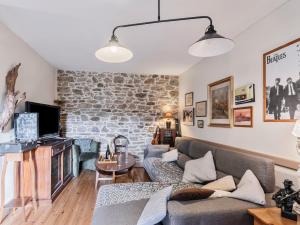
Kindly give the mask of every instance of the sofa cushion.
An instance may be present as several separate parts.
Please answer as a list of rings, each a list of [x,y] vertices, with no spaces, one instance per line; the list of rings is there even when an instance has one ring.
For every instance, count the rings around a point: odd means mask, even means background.
[[[252,208],[256,208],[260,206],[252,203],[231,198],[219,198],[217,199],[207,199],[192,201],[185,202],[173,201],[168,201],[168,213],[166,217],[163,222],[164,225],[186,225],[184,224],[193,225],[213,225],[217,224],[228,225],[252,225],[253,223],[252,218],[247,214],[247,209]]]
[[[192,160],[186,162],[182,181],[188,183],[203,183],[207,181],[211,181],[216,179],[216,172],[213,157],[211,151],[210,151],[206,153],[204,157]]]
[[[189,146],[189,153],[188,155],[192,158],[200,158],[204,156],[207,152],[211,151],[213,156],[215,157],[215,148],[212,146],[208,144],[201,142],[200,142],[196,140],[192,140]]]
[[[159,158],[158,158],[151,157],[144,160],[144,167],[152,181],[159,182],[161,182],[176,183],[181,181],[183,176],[183,170],[178,166],[176,162],[164,162]]]
[[[274,191],[275,183],[274,164],[272,160],[264,158],[251,155],[219,149],[217,149],[215,153],[215,161],[216,169],[226,174],[230,174],[235,178],[240,179],[248,169],[251,170],[258,179],[261,185],[266,193],[270,193]]]
[[[225,176],[215,181],[209,183],[203,186],[202,188],[213,190],[214,190],[232,191],[236,189],[236,186],[233,177],[230,175],[227,176]]]
[[[176,149],[172,149],[174,150],[171,150],[167,152],[162,154],[162,161],[165,162],[170,162],[177,161],[178,157],[178,150]]]
[[[120,204],[118,204],[107,206],[100,207],[95,209],[91,225],[109,225],[107,224],[116,225],[136,225],[139,218],[144,208],[148,201],[148,199],[141,199],[143,200],[132,201]]]
[[[212,195],[215,192],[212,190],[201,188],[186,188],[184,189],[183,189],[176,191],[171,195],[170,200],[181,201],[185,201],[196,200],[205,199]]]
[[[178,152],[178,158],[176,162],[178,166],[182,169],[186,168],[185,167],[186,162],[192,159],[193,158],[191,158],[185,154]]]
[[[79,157],[79,161],[85,161],[91,159],[96,159],[98,156],[98,154],[94,152],[85,152],[81,153]]]
[[[162,221],[166,215],[167,211],[167,202],[171,194],[172,190],[172,186],[170,186],[156,192],[152,195],[151,196],[144,208],[141,215],[138,220],[137,225],[152,225],[158,223]]]
[[[189,155],[189,151],[190,139],[188,138],[180,137],[176,137],[175,142],[175,148],[179,150],[178,151],[184,154]]]

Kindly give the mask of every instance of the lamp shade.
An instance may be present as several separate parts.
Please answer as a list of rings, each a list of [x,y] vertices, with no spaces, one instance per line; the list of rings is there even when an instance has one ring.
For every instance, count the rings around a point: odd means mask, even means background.
[[[171,112],[166,112],[165,114],[165,118],[173,118],[173,116]]]
[[[211,57],[219,55],[224,54],[232,50],[234,46],[234,42],[230,39],[224,37],[218,34],[217,33],[214,29],[213,25],[210,25],[205,33],[205,35],[192,45],[189,49],[189,54],[190,54],[197,57]]]
[[[125,62],[129,60],[133,57],[133,53],[128,49],[120,44],[115,36],[113,36],[109,42],[105,47],[99,49],[95,52],[95,56],[100,60],[109,63],[121,63]]]
[[[300,137],[300,120],[297,120],[295,124],[293,129],[292,134],[297,137]]]

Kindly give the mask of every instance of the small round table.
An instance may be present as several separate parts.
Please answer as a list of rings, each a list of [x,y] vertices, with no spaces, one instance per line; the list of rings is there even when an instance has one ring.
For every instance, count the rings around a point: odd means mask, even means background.
[[[98,182],[102,180],[103,181],[110,181],[115,182],[116,177],[121,176],[128,174],[129,178],[133,179],[132,175],[131,173],[132,169],[136,163],[136,161],[133,155],[129,154],[128,154],[127,159],[126,161],[126,157],[125,153],[118,153],[118,162],[116,163],[101,163],[97,160],[95,163],[96,168],[96,172],[95,189],[97,189]],[[101,175],[105,175],[105,177],[101,177]]]

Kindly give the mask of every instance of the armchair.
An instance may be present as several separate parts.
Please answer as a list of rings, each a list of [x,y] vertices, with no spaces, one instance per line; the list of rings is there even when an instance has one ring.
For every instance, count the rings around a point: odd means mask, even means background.
[[[100,149],[100,142],[97,142],[91,139],[77,139],[76,141],[75,139],[73,146],[72,145],[73,163],[73,174],[76,178],[79,174],[81,170],[86,169],[95,170],[95,160],[98,158]]]

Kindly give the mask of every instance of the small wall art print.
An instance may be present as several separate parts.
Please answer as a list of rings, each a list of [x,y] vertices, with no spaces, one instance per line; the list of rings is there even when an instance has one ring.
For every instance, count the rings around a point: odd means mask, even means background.
[[[196,102],[195,105],[195,116],[198,117],[206,117],[207,115],[207,101],[203,101],[199,102]]]
[[[236,105],[248,103],[255,102],[255,85],[254,83],[250,83],[248,84],[235,89],[235,103]]]
[[[191,93],[186,93],[185,96],[185,104],[186,108],[188,106],[193,106],[193,92],[189,92]]]
[[[204,120],[197,120],[197,127],[200,128],[204,128]]]
[[[233,111],[233,123],[234,127],[253,127],[253,110],[252,106],[248,106],[250,107],[246,107],[234,108]]]
[[[185,107],[183,110],[183,124],[186,125],[190,126],[194,126],[194,108],[192,107]]]
[[[300,118],[300,38],[297,39],[263,54],[263,59],[264,101],[264,122],[292,122]]]

